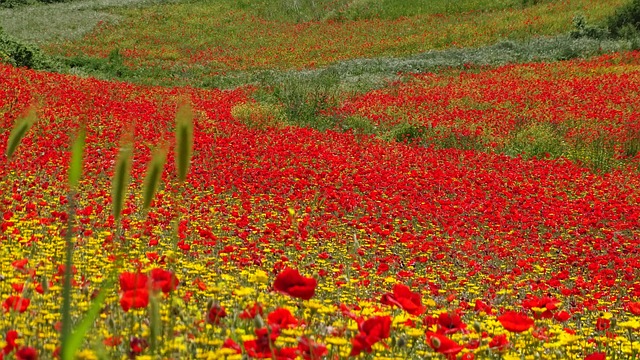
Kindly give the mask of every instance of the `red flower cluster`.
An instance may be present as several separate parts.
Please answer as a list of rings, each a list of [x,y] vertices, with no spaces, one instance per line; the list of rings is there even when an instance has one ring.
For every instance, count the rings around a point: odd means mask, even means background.
[[[524,314],[519,312],[511,311],[507,311],[497,318],[504,328],[509,331],[518,333],[526,331],[533,327],[535,321]]]
[[[360,333],[351,339],[352,348],[350,356],[358,356],[361,352],[372,353],[372,345],[389,337],[390,335],[391,318],[388,316],[376,316],[363,321],[359,325]]]
[[[149,300],[149,291],[168,293],[176,289],[179,283],[175,275],[169,271],[161,269],[154,269],[150,271],[149,276],[139,273],[124,272],[120,274],[119,279],[121,293],[120,304],[123,310],[127,311],[132,308],[134,309],[147,307]]]
[[[295,298],[299,298],[305,300],[311,299],[314,295],[317,282],[314,278],[303,277],[297,270],[288,268],[280,272],[277,276],[273,285],[274,289],[280,292]]]

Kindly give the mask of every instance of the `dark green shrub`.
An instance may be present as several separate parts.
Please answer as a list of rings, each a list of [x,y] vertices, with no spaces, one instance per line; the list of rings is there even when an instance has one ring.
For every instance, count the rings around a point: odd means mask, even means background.
[[[603,39],[608,37],[609,33],[608,29],[603,27],[594,25],[587,22],[584,16],[580,14],[581,15],[576,15],[573,19],[573,28],[570,33],[572,38],[583,38],[583,37],[595,39]]]
[[[640,0],[633,0],[628,3],[617,10],[614,15],[608,18],[607,24],[609,32],[614,36],[628,38],[637,37],[638,33],[640,30]]]
[[[34,46],[20,41],[6,34],[0,26],[0,62],[7,63],[15,66],[31,68],[41,70],[55,70],[59,68],[59,64],[44,54],[43,54],[41,50]]]

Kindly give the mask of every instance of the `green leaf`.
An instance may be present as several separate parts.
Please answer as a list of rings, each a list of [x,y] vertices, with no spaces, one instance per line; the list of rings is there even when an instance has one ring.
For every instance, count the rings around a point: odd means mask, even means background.
[[[112,181],[112,208],[114,217],[117,221],[119,219],[123,208],[126,197],[127,188],[129,183],[133,149],[132,141],[126,138],[121,146],[116,164]]]
[[[113,287],[115,282],[113,277],[106,281],[106,284],[101,289],[96,298],[92,301],[91,306],[87,313],[68,338],[67,342],[63,346],[61,350],[62,360],[73,360],[77,351],[79,350],[86,335],[91,328],[98,317],[108,294]]]
[[[175,149],[176,167],[178,171],[178,178],[182,183],[186,178],[191,160],[193,145],[193,112],[191,107],[187,102],[179,107],[176,116],[176,147]]]
[[[81,129],[77,135],[75,140],[72,145],[71,152],[71,159],[69,168],[68,177],[69,187],[72,189],[76,189],[78,185],[82,173],[83,161],[83,155],[85,144],[86,137],[86,133],[84,129]]]
[[[28,111],[25,116],[18,119],[11,132],[7,143],[6,154],[7,158],[11,158],[20,143],[28,131],[31,127],[37,120],[35,107],[31,107]]]
[[[149,300],[149,313],[150,321],[149,328],[150,332],[149,336],[150,342],[150,347],[149,351],[151,355],[156,355],[158,343],[158,338],[161,334],[161,326],[160,307],[158,297],[159,296],[151,293]]]
[[[167,151],[166,147],[159,147],[154,153],[148,165],[144,182],[143,195],[143,209],[148,209],[154,196],[157,191],[162,175],[164,165],[166,161]]]

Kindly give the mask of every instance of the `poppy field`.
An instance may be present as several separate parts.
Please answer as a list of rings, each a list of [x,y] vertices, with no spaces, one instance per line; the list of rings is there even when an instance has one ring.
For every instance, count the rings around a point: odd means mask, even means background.
[[[425,359],[640,359],[640,50],[640,29],[634,39],[583,39],[586,33],[606,30],[591,25],[610,18],[625,1],[432,1],[428,3],[385,0],[247,1],[201,1],[97,4],[91,1],[35,7],[23,27],[38,37],[34,13],[53,19],[60,10],[76,33],[73,17],[102,10],[117,22],[101,22],[80,37],[47,38],[38,49],[60,74],[3,64],[35,50],[28,47],[0,49],[0,359]],[[530,39],[540,36],[562,48],[551,63],[535,57],[543,46]],[[490,61],[455,48],[480,49],[475,53],[512,52],[511,60]],[[419,65],[421,53],[436,49],[443,55],[431,66]]]
[[[364,117],[380,127],[401,120],[414,124],[436,121],[478,134],[486,148],[472,149],[438,146],[437,133],[428,146],[339,130],[325,132],[292,126],[249,128],[232,116],[232,108],[251,101],[252,87],[226,91],[141,86],[0,66],[0,111],[3,129],[36,118],[11,157],[1,157],[0,178],[2,213],[0,246],[1,359],[51,358],[60,354],[67,227],[71,229],[73,252],[70,281],[70,326],[75,329],[102,291],[106,297],[75,356],[81,358],[321,359],[325,358],[574,359],[634,359],[640,352],[640,302],[639,259],[640,183],[624,129],[637,128],[640,56],[634,52],[566,63],[511,65],[495,69],[469,69],[452,76],[425,74],[407,82],[344,101],[336,112]],[[561,156],[513,156],[502,151],[517,125],[516,114],[536,122],[581,124],[561,141],[569,144],[579,134],[606,134],[622,162],[605,172],[595,172],[580,161]],[[186,102],[193,121],[193,148],[185,181],[180,181],[180,160],[175,158],[177,114]],[[130,184],[118,219],[114,218],[112,188],[125,144],[131,145]],[[162,149],[166,155],[160,185],[147,210],[143,209],[146,170]],[[82,174],[75,192],[67,183],[75,136],[86,133]],[[10,131],[2,131],[0,143],[10,143]]]

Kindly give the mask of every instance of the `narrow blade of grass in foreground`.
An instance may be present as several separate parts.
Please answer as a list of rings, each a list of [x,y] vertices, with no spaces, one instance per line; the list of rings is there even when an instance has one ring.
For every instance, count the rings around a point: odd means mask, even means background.
[[[85,132],[82,128],[77,135],[71,147],[71,160],[68,172],[69,189],[68,198],[68,218],[66,236],[66,252],[64,278],[63,293],[63,302],[61,310],[62,323],[61,340],[62,360],[73,359],[77,348],[73,349],[70,345],[71,325],[71,315],[70,313],[71,297],[73,250],[73,228],[75,209],[75,195],[82,171],[82,160],[86,139]]]
[[[115,219],[118,223],[123,208],[130,177],[130,172],[132,160],[133,148],[133,140],[129,135],[125,135],[120,147],[118,158],[116,162],[112,183],[112,212]]]
[[[143,195],[143,209],[145,210],[149,209],[153,198],[158,189],[167,155],[167,151],[166,146],[162,145],[154,153],[147,167],[147,171],[144,182]]]
[[[7,144],[6,153],[7,158],[11,158],[23,138],[31,127],[37,120],[35,107],[31,107],[26,113],[23,117],[18,119],[10,134]]]
[[[184,103],[178,107],[176,118],[176,147],[175,149],[176,167],[178,174],[179,181],[183,183],[186,178],[190,164],[193,146],[193,111],[191,105],[188,103]]]

